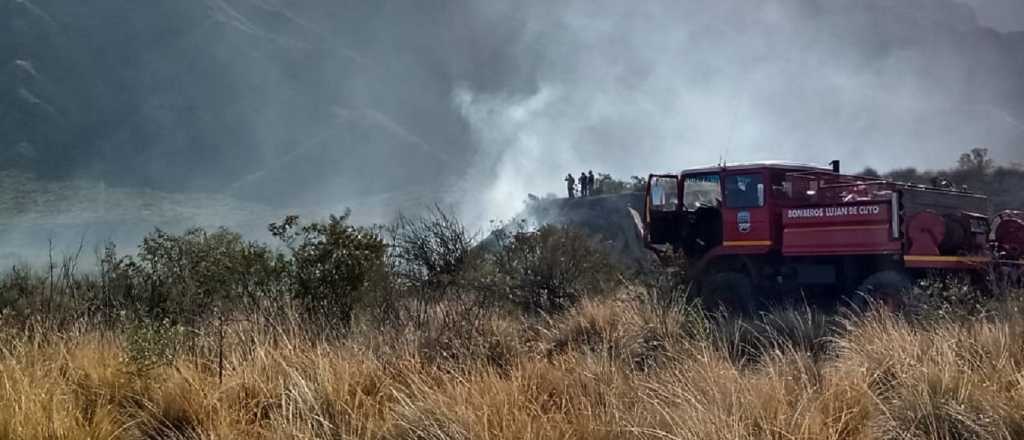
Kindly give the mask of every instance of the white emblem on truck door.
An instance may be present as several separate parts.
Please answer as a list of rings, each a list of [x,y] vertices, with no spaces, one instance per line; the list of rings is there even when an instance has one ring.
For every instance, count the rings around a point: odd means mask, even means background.
[[[739,232],[744,233],[750,232],[751,228],[751,216],[749,211],[740,211],[737,215],[737,223]]]

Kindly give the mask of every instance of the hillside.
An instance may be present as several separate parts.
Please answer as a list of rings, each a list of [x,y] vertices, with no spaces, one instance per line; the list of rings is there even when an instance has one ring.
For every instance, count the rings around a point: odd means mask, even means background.
[[[975,145],[987,145],[1000,160],[1020,160],[1024,114],[1024,41],[1019,33],[1001,33],[979,26],[970,8],[951,0],[833,2],[772,0],[751,8],[746,1],[731,0],[709,9],[696,0],[625,7],[616,2],[583,11],[571,2],[526,2],[516,9],[459,0],[431,6],[406,1],[374,2],[215,0],[157,0],[144,9],[127,0],[103,0],[87,3],[50,0],[1,0],[0,9],[0,59],[0,168],[32,172],[44,178],[87,177],[112,186],[230,194],[269,205],[317,205],[356,193],[367,196],[422,188],[428,193],[455,183],[490,185],[490,181],[459,182],[469,176],[488,176],[524,158],[542,158],[552,170],[585,159],[595,164],[644,169],[680,146],[699,161],[725,154],[761,154],[764,145],[787,146],[789,152],[813,152],[829,144],[833,155],[851,155],[867,147],[878,154],[904,144],[948,153]],[[724,133],[736,131],[720,115],[736,111],[742,126],[729,148]],[[591,15],[593,21],[554,21],[551,13]],[[559,98],[536,108],[518,106],[549,96]],[[604,113],[612,101],[630,118]]]
[[[346,155],[329,158],[335,168],[315,171],[320,178],[336,171],[350,172],[345,163],[366,153],[413,157],[418,165],[441,171],[460,165],[439,160],[429,151],[443,144],[448,154],[467,151],[467,138],[454,111],[449,111],[450,83],[431,79],[427,67],[436,62],[430,53],[407,52],[409,57],[384,56],[390,45],[407,45],[411,37],[436,45],[444,38],[447,7],[402,16],[410,35],[396,33],[367,41],[376,25],[387,26],[386,5],[329,2],[185,1],[159,0],[142,9],[130,1],[112,0],[84,3],[44,0],[2,0],[0,25],[9,37],[0,42],[3,87],[0,91],[0,167],[32,171],[45,176],[87,175],[117,185],[146,186],[159,190],[218,191],[242,178],[262,171],[269,165],[312,148],[342,150]],[[373,161],[362,179],[376,178],[387,164]],[[412,102],[395,93],[397,84],[406,84],[416,97]]]
[[[640,238],[637,226],[629,210],[633,209],[642,212],[643,202],[643,193],[630,193],[603,195],[573,199],[556,199],[536,200],[528,205],[522,216],[534,224],[570,225],[577,227],[600,240],[605,246],[608,252],[625,265],[637,267],[648,267],[656,262],[652,253],[645,248]]]

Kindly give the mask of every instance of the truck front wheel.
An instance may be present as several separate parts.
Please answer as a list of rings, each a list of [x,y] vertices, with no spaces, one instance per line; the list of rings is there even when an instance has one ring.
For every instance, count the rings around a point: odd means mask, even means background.
[[[703,278],[700,283],[701,298],[705,308],[709,310],[725,309],[726,311],[749,315],[754,313],[756,308],[756,302],[753,297],[753,284],[749,277],[743,274],[735,272],[722,272],[711,274]]]
[[[895,270],[884,270],[867,277],[850,297],[850,304],[855,311],[866,311],[872,302],[893,312],[902,311],[906,305],[906,295],[913,286],[913,279],[903,271]]]

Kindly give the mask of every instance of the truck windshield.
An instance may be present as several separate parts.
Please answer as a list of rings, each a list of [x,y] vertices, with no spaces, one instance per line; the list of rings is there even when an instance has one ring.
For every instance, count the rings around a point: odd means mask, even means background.
[[[659,211],[675,211],[678,207],[679,200],[678,195],[678,179],[674,177],[652,177],[650,183],[650,206],[652,210]]]
[[[686,210],[695,210],[701,207],[718,207],[722,199],[722,194],[719,175],[716,174],[712,175],[708,175],[686,176],[684,183],[683,203]]]

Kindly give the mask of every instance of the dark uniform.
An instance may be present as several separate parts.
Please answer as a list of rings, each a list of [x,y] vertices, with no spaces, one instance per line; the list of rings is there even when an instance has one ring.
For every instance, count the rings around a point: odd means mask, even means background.
[[[575,180],[570,172],[564,180],[566,181],[567,185],[567,191],[569,199],[575,198]]]
[[[581,196],[586,198],[589,194],[587,182],[587,177],[586,173],[582,172],[581,173],[579,180],[581,189]]]
[[[594,194],[595,184],[595,178],[593,173],[592,170],[588,172],[587,182],[588,186],[588,191],[587,191],[589,195],[593,195]]]

